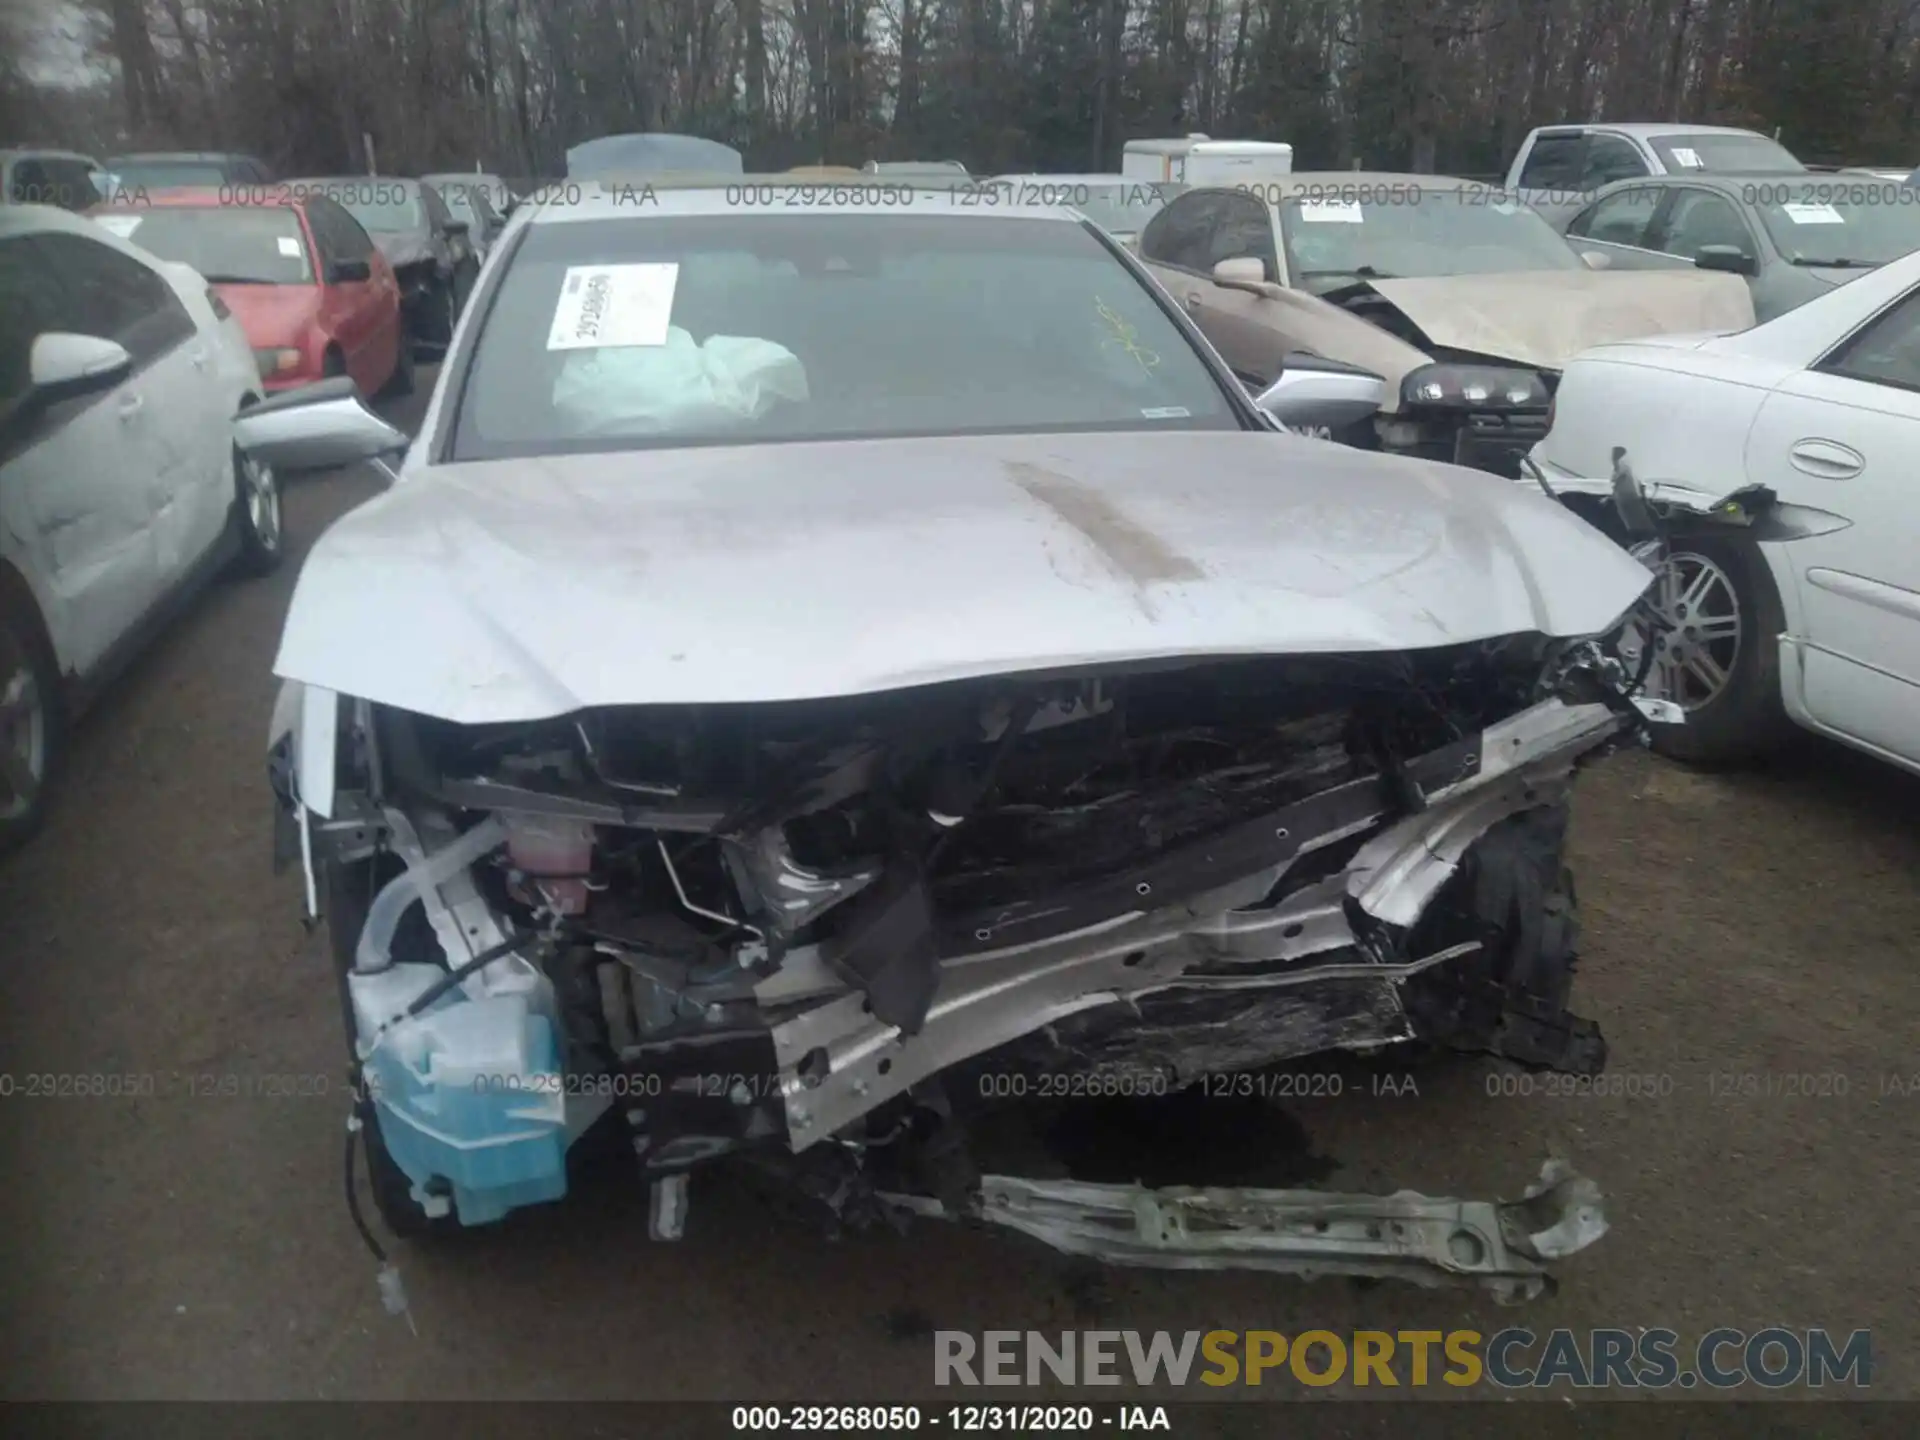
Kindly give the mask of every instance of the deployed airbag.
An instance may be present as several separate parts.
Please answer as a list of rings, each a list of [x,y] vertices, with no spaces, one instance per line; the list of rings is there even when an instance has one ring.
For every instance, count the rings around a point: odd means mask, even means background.
[[[809,397],[806,373],[798,357],[782,345],[754,337],[714,336],[698,344],[686,330],[672,327],[664,345],[590,349],[570,352],[554,384],[553,405],[585,431],[684,431],[726,426],[763,417],[781,400],[804,403]]]

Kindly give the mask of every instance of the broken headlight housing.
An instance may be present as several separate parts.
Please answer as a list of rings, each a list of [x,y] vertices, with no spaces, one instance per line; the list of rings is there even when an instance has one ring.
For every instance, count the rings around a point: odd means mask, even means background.
[[[1401,405],[1405,409],[1496,410],[1546,410],[1552,397],[1540,372],[1521,368],[1435,363],[1413,370],[1402,380]]]

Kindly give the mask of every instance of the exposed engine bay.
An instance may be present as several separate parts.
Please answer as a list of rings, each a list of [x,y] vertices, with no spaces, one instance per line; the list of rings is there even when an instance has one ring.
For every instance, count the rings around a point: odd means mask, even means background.
[[[831,700],[705,707],[623,706],[534,723],[461,726],[294,685],[283,696],[271,771],[283,808],[279,858],[306,867],[314,910],[325,894],[383,1217],[473,1225],[566,1192],[565,1151],[589,1129],[619,1128],[654,1190],[655,1235],[678,1235],[692,1168],[727,1155],[775,1172],[850,1224],[926,1213],[998,1223],[1117,1263],[1260,1268],[1478,1282],[1511,1299],[1539,1292],[1545,1260],[1591,1243],[1605,1228],[1591,1184],[1552,1166],[1517,1209],[1396,1195],[1375,1201],[1278,1191],[1152,1192],[981,1175],[967,1144],[983,1071],[1036,1076],[1123,1074],[1164,1091],[1322,1053],[1415,1045],[1589,1075],[1606,1063],[1599,1028],[1569,1011],[1578,928],[1563,850],[1571,774],[1639,728],[1619,665],[1591,643],[1524,638],[1391,654],[1164,662],[1055,677],[1012,676]]]

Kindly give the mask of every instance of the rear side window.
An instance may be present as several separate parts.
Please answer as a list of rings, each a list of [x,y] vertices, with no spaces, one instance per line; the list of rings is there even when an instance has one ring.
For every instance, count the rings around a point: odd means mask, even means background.
[[[12,202],[48,205],[75,211],[84,210],[100,202],[101,198],[92,181],[90,168],[85,162],[54,157],[22,157],[15,162],[9,183],[9,197]]]
[[[35,237],[42,254],[68,291],[79,298],[81,309],[72,322],[76,331],[119,342],[139,366],[152,361],[180,345],[194,333],[193,321],[163,277],[145,265],[99,242],[73,235],[47,234]]]
[[[330,258],[346,261],[368,261],[377,249],[364,227],[342,207],[324,196],[311,196],[307,203],[308,217],[316,232],[324,237],[321,242],[326,247]]]
[[[1635,186],[1608,196],[1581,213],[1568,227],[1568,236],[1645,249],[1649,226],[1662,198],[1662,191],[1652,186]]]
[[[1920,392],[1920,290],[1915,290],[1879,316],[1818,367],[1822,371],[1858,380]]]
[[[1585,136],[1579,132],[1562,132],[1539,135],[1535,140],[1525,162],[1519,181],[1520,187],[1531,189],[1577,189],[1580,176],[1580,160]]]
[[[1635,147],[1625,139],[1613,135],[1597,134],[1589,137],[1582,159],[1580,187],[1584,189],[1596,188],[1616,181],[1641,177],[1649,174],[1649,168]]]

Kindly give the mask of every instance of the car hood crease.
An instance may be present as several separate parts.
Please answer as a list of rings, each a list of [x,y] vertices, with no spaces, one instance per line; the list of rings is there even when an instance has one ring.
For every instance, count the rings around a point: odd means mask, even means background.
[[[974,677],[1187,657],[1408,650],[1531,632],[1576,636],[1604,631],[1646,587],[1647,571],[1558,505],[1493,476],[1277,434],[1189,432],[977,437],[683,448],[470,463],[410,470],[394,488],[337,521],[314,546],[298,582],[275,668],[279,676],[462,723],[539,719],[606,704],[767,702],[869,693]]]

